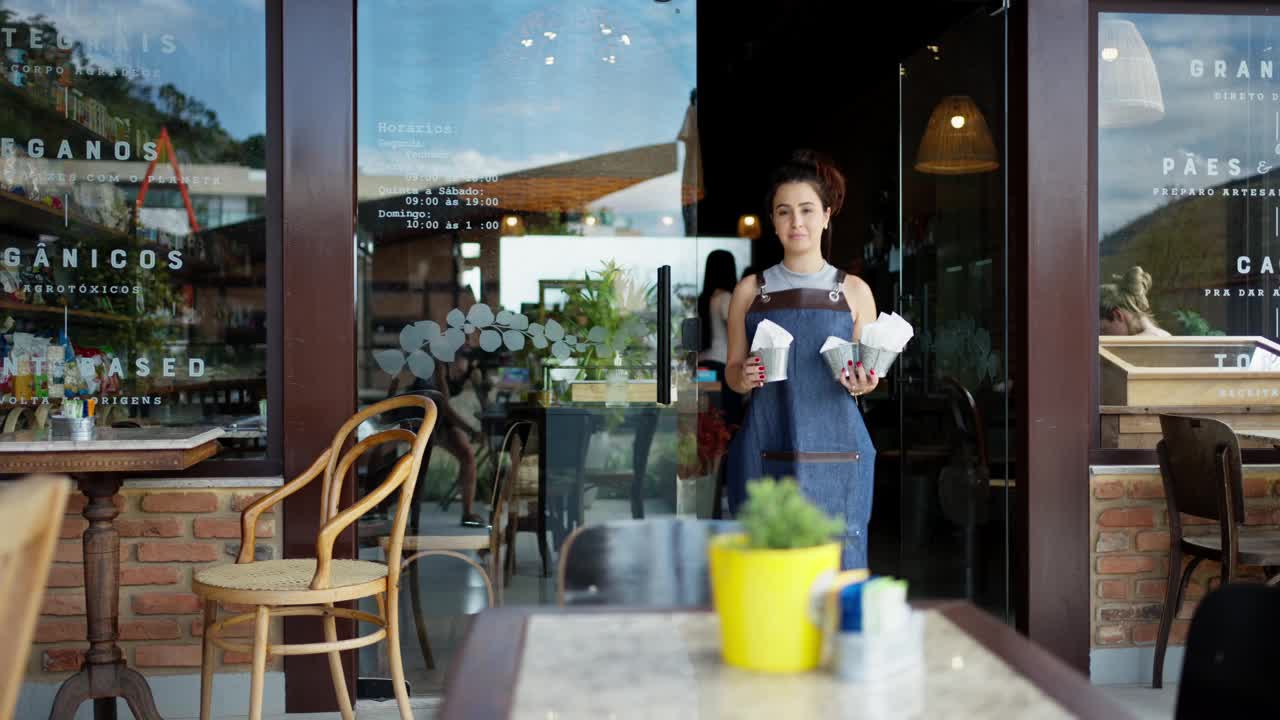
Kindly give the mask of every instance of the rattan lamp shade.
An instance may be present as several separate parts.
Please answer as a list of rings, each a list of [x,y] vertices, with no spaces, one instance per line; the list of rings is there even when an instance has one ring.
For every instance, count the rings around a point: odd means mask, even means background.
[[[1161,88],[1155,64],[1149,49],[1134,23],[1126,20],[1108,19],[1099,23],[1098,104],[1098,125],[1102,128],[1131,127],[1151,124],[1161,119],[1165,112]]]
[[[933,110],[918,149],[915,169],[924,173],[954,175],[988,172],[999,168],[996,151],[990,132],[984,117],[970,97],[958,95],[945,97]]]

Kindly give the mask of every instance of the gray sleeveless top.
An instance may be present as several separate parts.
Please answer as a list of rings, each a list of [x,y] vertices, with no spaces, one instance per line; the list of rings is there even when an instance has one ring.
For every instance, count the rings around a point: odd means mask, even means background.
[[[827,262],[820,270],[813,273],[804,274],[794,272],[786,268],[781,262],[763,270],[763,277],[767,292],[771,293],[785,290],[806,288],[811,289],[818,289],[830,291],[838,285],[837,278],[839,274],[837,268]]]

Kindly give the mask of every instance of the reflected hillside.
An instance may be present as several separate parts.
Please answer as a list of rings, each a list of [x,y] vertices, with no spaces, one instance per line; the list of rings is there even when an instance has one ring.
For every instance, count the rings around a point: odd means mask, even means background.
[[[1145,268],[1154,279],[1150,300],[1160,325],[1177,334],[1201,334],[1202,328],[1189,326],[1178,311],[1199,313],[1211,329],[1231,334],[1257,334],[1260,328],[1272,328],[1275,308],[1280,307],[1280,298],[1270,297],[1278,284],[1274,273],[1263,273],[1264,259],[1280,249],[1273,201],[1231,193],[1275,188],[1274,172],[1234,180],[1210,187],[1215,194],[1170,198],[1167,203],[1101,238],[1100,277],[1104,283],[1135,265]],[[1240,257],[1247,257],[1248,274],[1238,273]],[[1262,291],[1262,297],[1248,297],[1249,291]],[[1231,297],[1222,297],[1222,291],[1230,291]]]

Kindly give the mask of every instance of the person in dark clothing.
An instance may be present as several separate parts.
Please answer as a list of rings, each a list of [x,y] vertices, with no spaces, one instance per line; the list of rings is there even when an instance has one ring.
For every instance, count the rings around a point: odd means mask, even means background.
[[[738,281],[735,257],[728,250],[718,249],[709,254],[705,266],[702,287],[697,303],[700,336],[699,355],[699,364],[715,371],[717,381],[721,382],[720,407],[727,425],[736,426],[741,422],[742,397],[725,383],[725,374],[728,337],[727,323],[731,296]]]

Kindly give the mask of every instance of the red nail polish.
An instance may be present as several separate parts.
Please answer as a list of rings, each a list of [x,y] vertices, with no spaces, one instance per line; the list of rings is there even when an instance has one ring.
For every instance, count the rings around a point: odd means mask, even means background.
[[[853,366],[854,364],[855,363],[851,360],[847,362],[849,366]]]
[[[870,376],[873,377],[875,376],[875,374],[874,370],[871,370],[870,372]]]

